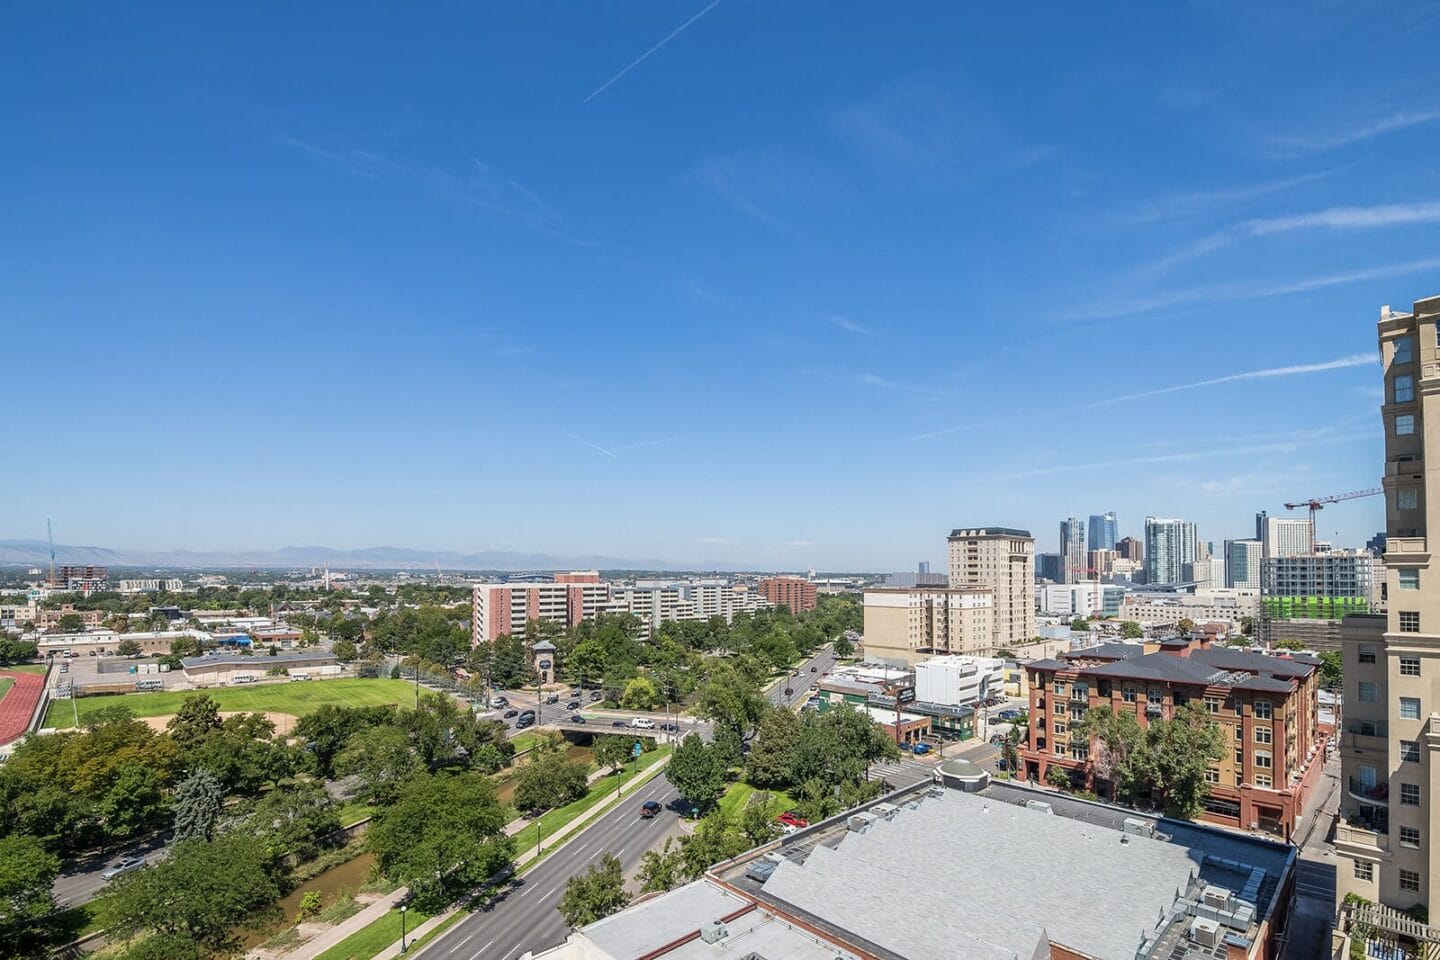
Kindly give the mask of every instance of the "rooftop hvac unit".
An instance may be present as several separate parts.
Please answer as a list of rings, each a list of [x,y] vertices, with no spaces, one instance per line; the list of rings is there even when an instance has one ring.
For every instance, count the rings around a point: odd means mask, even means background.
[[[1053,807],[1049,802],[1037,800],[1027,800],[1025,803],[1026,808],[1048,814],[1053,814]]]
[[[1212,920],[1197,917],[1191,924],[1189,934],[1191,940],[1204,946],[1213,947],[1219,943],[1219,924]]]
[[[1228,889],[1214,885],[1206,885],[1202,891],[1202,900],[1205,905],[1217,909],[1225,909],[1228,905],[1232,894]]]
[[[1155,837],[1154,823],[1141,818],[1129,817],[1123,821],[1122,828],[1124,833],[1136,836]]]
[[[848,825],[848,830],[856,832],[863,832],[876,821],[875,815],[867,812],[862,812],[853,815],[849,818]]]
[[[725,924],[719,921],[716,921],[705,925],[701,928],[700,933],[702,941],[708,944],[714,944],[718,942],[728,935],[728,929]]]

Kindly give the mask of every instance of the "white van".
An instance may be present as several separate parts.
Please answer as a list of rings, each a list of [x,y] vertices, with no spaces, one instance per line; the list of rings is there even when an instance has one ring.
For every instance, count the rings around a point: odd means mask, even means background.
[[[645,717],[636,717],[631,720],[631,727],[642,729],[653,729],[657,726],[653,720]]]
[[[241,675],[233,678],[231,682],[233,684],[248,684],[256,682],[256,678],[252,675]]]

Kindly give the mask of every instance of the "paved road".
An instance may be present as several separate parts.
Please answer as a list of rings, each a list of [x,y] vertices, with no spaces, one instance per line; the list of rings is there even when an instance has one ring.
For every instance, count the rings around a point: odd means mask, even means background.
[[[125,849],[69,865],[55,880],[52,889],[57,905],[63,908],[79,906],[95,898],[107,886],[101,874],[116,860],[123,856],[144,855],[151,864],[165,856],[165,835],[161,834],[144,842]]]
[[[460,921],[424,951],[424,960],[513,960],[522,953],[552,947],[563,941],[569,932],[557,909],[567,880],[606,852],[616,855],[628,872],[664,833],[677,815],[669,806],[679,802],[678,795],[662,774],[582,830],[569,844],[517,879],[494,903]],[[646,820],[639,818],[640,805],[647,800],[656,800],[667,807],[658,818]]]
[[[767,699],[774,705],[783,705],[793,708],[797,707],[810,696],[810,686],[818,681],[820,676],[833,670],[836,664],[836,658],[831,647],[827,645],[811,658],[802,663],[790,676],[778,683],[766,693]],[[793,691],[788,697],[784,694],[787,687]],[[811,666],[816,669],[811,673]]]

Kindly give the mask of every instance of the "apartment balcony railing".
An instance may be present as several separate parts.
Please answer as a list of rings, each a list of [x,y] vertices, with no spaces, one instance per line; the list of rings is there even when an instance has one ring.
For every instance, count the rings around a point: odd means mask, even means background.
[[[1347,787],[1350,796],[1369,804],[1388,805],[1388,783],[1368,784],[1358,778],[1352,776],[1348,778]]]
[[[1336,825],[1335,845],[1342,848],[1348,846],[1371,852],[1388,852],[1388,832],[1384,829],[1372,829],[1360,823],[1353,823],[1343,820]]]
[[[1407,477],[1422,474],[1424,469],[1423,460],[1417,458],[1413,459],[1390,460],[1385,463],[1385,477]]]
[[[1426,538],[1413,536],[1409,537],[1387,537],[1385,555],[1392,558],[1398,555],[1423,555],[1427,553]]]

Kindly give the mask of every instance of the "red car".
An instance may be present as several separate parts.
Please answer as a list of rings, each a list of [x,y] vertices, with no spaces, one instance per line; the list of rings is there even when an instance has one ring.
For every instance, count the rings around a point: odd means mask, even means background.
[[[808,827],[808,821],[793,811],[787,811],[777,816],[777,822],[797,828]]]

